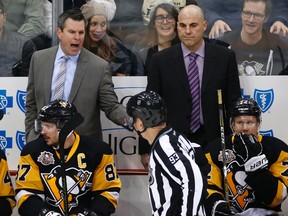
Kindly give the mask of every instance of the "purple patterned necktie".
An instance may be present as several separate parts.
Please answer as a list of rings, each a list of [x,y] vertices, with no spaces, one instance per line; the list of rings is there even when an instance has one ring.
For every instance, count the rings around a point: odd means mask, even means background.
[[[196,63],[196,59],[198,55],[195,53],[190,53],[189,56],[190,60],[188,68],[188,77],[190,88],[192,99],[192,112],[191,117],[190,128],[191,132],[195,132],[199,129],[200,125],[200,84],[198,68]]]

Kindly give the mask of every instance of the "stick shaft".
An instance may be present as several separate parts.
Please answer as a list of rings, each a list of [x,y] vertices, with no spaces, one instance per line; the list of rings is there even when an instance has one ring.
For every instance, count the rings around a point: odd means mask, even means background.
[[[67,189],[66,172],[64,154],[64,144],[67,137],[71,132],[72,131],[84,121],[83,117],[78,113],[70,119],[63,127],[60,131],[59,136],[59,145],[61,166],[62,186],[62,195],[64,203],[64,215],[67,216],[69,215],[69,211],[68,194]]]
[[[221,145],[223,164],[223,175],[224,193],[224,197],[227,204],[227,207],[230,208],[229,195],[228,185],[227,180],[227,158],[225,153],[226,151],[225,139],[224,122],[223,106],[222,95],[222,91],[223,90],[219,89],[217,91],[218,101],[219,117],[220,129],[221,141]]]

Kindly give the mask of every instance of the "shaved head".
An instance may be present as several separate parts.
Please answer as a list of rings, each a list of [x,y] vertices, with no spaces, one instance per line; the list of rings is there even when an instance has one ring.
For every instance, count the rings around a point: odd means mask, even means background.
[[[206,30],[207,26],[207,22],[204,18],[204,16],[203,12],[201,8],[195,5],[188,5],[183,8],[180,12],[178,18],[177,27],[179,38],[184,45],[192,52],[196,51],[201,45],[203,42],[204,31]]]
[[[204,18],[204,14],[202,10],[199,6],[193,5],[187,5],[189,6],[185,6],[181,11],[180,9],[179,16],[181,16],[181,14],[195,14],[196,16],[196,13],[198,17],[204,21],[205,20]]]

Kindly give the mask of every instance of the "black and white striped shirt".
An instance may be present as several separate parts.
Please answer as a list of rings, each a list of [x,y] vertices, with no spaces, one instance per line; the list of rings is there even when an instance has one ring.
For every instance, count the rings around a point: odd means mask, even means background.
[[[168,126],[160,132],[154,141],[151,152],[149,166],[149,194],[152,210],[152,214],[156,216],[160,215],[164,216],[195,216],[206,215],[202,204],[206,188],[206,184],[205,183],[199,167],[195,161],[195,148],[201,148],[198,144],[192,143]]]

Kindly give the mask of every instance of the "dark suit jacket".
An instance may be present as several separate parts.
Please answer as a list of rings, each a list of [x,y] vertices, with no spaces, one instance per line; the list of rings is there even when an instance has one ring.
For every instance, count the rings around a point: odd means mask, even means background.
[[[152,58],[148,73],[148,82],[147,89],[152,90],[160,94],[164,99],[166,103],[168,111],[168,121],[174,129],[186,134],[189,134],[189,129],[192,106],[192,102],[189,84],[182,52],[181,44],[176,44],[176,45],[154,54]],[[225,47],[208,43],[205,43],[205,54],[201,94],[201,104],[202,108],[204,125],[208,142],[220,136],[220,131],[219,116],[217,96],[217,89],[222,89],[223,103],[227,111],[230,109],[235,100],[240,97],[240,88],[236,58],[233,51]],[[226,132],[230,131],[228,122],[226,118]]]
[[[124,106],[120,104],[114,90],[111,74],[108,69],[108,64],[106,61],[90,52],[84,48],[82,48],[78,61],[76,70],[69,98],[69,101],[75,105],[79,113],[80,113],[84,116],[85,120],[76,130],[79,134],[86,135],[90,135],[102,139],[102,130],[100,120],[100,110],[104,111],[107,117],[115,123],[120,125],[124,125],[124,120],[126,115],[126,111]],[[36,119],[41,108],[49,103],[51,92],[51,86],[54,63],[58,47],[56,46],[51,48],[35,52],[32,58],[29,73],[26,100],[25,127],[26,135],[26,143],[40,136],[34,132],[34,120]]]

